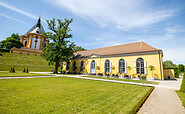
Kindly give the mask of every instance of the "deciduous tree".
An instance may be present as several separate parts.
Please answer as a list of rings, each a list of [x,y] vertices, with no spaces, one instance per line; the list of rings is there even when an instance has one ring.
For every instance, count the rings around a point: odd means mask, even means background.
[[[184,72],[184,65],[183,64],[179,64],[178,67],[179,72]]]
[[[19,48],[23,47],[23,44],[20,42],[20,38],[18,34],[19,33],[15,34],[14,33],[9,37],[5,39],[7,40],[2,40],[0,43],[0,48],[6,49],[10,49],[14,47]]]
[[[54,18],[51,20],[46,20],[46,21],[48,25],[48,29],[52,31],[52,32],[43,33],[43,35],[51,40],[51,44],[50,42],[43,50],[42,58],[43,56],[49,63],[47,64],[52,65],[50,64],[55,65],[55,68],[54,73],[58,73],[58,68],[61,63],[62,66],[64,61],[65,62],[69,60],[69,58],[73,56],[74,48],[75,46],[73,42],[71,43],[69,40],[69,38],[72,38],[72,34],[69,33],[71,30],[72,29],[68,26],[72,23],[73,19],[64,19],[64,21],[57,19],[57,23],[58,22],[56,25],[56,19]]]

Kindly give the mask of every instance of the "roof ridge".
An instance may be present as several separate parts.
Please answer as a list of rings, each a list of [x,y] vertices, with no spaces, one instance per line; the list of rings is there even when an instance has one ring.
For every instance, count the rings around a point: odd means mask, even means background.
[[[131,42],[133,43],[124,44],[117,45],[104,47],[100,48],[90,49],[91,50],[96,50],[106,48],[115,47],[125,45],[135,44],[134,43],[136,44],[137,43],[141,43],[139,42]],[[88,50],[83,50],[86,51],[90,51]],[[80,51],[80,52],[84,52],[82,51]],[[78,51],[78,52],[79,52],[79,51]]]

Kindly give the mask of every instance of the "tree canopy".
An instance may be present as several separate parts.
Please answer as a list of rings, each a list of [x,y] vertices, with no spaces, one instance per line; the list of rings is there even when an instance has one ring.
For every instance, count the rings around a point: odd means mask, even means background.
[[[2,40],[0,43],[0,48],[6,49],[10,49],[14,47],[19,48],[23,47],[23,44],[20,42],[20,38],[18,34],[19,33],[15,34],[14,33],[9,37],[5,39],[7,40]]]
[[[185,66],[183,64],[179,64],[178,67],[179,72],[184,72],[184,68]]]
[[[163,67],[166,68],[174,68],[178,66],[175,64],[173,64],[173,62],[169,60],[167,60],[163,62]]]
[[[74,51],[83,51],[88,49],[83,48],[80,46],[75,46]]]
[[[52,31],[52,32],[43,33],[43,36],[53,41],[47,45],[43,50],[42,58],[43,56],[49,63],[49,65],[54,64],[55,66],[55,68],[54,73],[58,73],[58,69],[59,65],[63,66],[63,62],[67,62],[73,55],[75,45],[72,41],[72,44],[69,40],[69,38],[72,38],[72,34],[68,33],[71,31],[71,28],[68,26],[72,23],[73,19],[64,19],[64,21],[57,19],[57,25],[56,23],[56,19],[54,18],[51,20],[46,20],[46,21],[48,25],[48,29]]]

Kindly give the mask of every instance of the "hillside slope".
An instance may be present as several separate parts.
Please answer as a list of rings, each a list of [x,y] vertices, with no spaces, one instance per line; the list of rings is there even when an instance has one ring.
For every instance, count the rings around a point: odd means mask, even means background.
[[[8,71],[11,67],[16,66],[14,67],[16,71],[23,71],[24,68],[29,68],[29,72],[30,71],[51,72],[49,71],[54,70],[54,66],[48,66],[48,62],[40,56],[31,55],[15,53],[4,53],[3,56],[0,56],[0,71]]]

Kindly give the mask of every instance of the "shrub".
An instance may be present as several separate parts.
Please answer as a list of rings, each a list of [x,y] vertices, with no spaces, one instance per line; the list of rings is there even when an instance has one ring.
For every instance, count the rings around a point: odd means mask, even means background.
[[[29,73],[29,71],[27,67],[26,73]]]
[[[23,73],[25,73],[25,69],[24,67]]]
[[[133,77],[135,77],[135,74],[130,75]]]
[[[147,76],[141,76],[141,79],[146,80],[147,78]]]
[[[12,68],[10,68],[9,73],[11,73],[12,72]]]
[[[13,66],[12,71],[12,73],[15,73],[15,70]]]
[[[36,54],[35,55],[36,57]]]
[[[174,73],[176,78],[179,78],[179,72],[178,68],[174,68]]]
[[[103,76],[103,73],[98,73],[98,76]]]
[[[64,70],[61,72],[65,74],[67,72]]]
[[[63,70],[59,72],[62,74],[65,74],[66,72],[67,71]]]
[[[115,70],[115,68],[116,67],[112,66],[112,70]]]
[[[185,92],[185,74],[184,72],[183,80],[182,81],[180,90],[181,92]]]
[[[21,51],[20,54],[22,54]]]
[[[100,70],[100,66],[97,66],[96,69],[99,70]]]
[[[26,54],[29,55],[29,54],[30,53]]]

